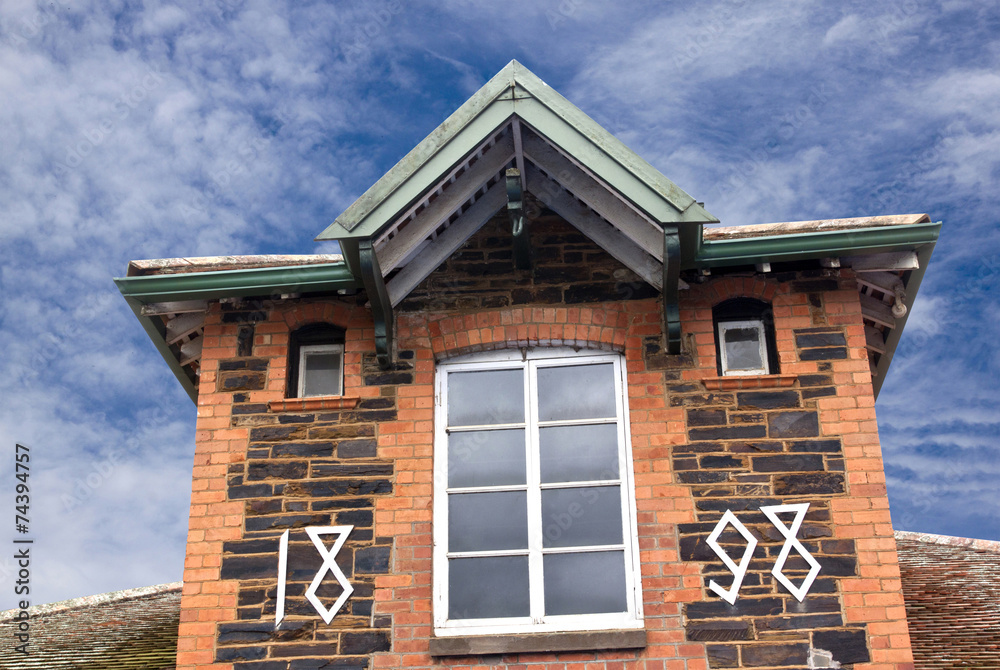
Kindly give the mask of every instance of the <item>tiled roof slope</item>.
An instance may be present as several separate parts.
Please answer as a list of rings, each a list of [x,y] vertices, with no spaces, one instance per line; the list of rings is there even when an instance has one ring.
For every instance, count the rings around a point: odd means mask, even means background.
[[[905,603],[916,670],[975,669],[1000,670],[1000,542],[896,531],[895,535],[899,558]]]
[[[30,608],[30,642],[27,655],[14,651],[13,636],[17,625],[13,618],[19,610],[0,611],[0,634],[5,642],[0,647],[0,668],[6,670],[37,669],[173,670],[175,664],[181,593],[181,582],[86,597]]]

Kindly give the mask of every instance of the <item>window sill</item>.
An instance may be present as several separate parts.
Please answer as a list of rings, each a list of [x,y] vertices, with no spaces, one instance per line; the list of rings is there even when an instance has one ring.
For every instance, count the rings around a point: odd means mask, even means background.
[[[545,652],[549,653],[556,652],[644,648],[647,644],[645,629],[623,630],[562,633],[484,635],[471,636],[437,637],[431,638],[429,652],[430,656],[464,656],[486,654]]]
[[[724,390],[745,389],[791,387],[799,377],[795,374],[780,374],[778,375],[740,376],[730,376],[707,378],[702,380],[707,390]]]
[[[356,407],[361,397],[354,396],[318,396],[303,398],[290,398],[278,401],[269,401],[268,406],[269,412],[350,409]]]

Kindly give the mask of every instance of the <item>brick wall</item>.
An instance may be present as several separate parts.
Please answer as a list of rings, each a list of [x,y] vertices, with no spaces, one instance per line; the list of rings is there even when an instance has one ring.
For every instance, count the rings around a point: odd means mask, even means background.
[[[661,353],[661,306],[650,288],[566,224],[550,218],[533,225],[534,276],[514,271],[500,216],[414,291],[397,316],[397,368],[383,373],[374,364],[373,328],[363,300],[301,300],[212,310],[206,325],[191,516],[177,666],[267,670],[329,667],[410,668],[493,666],[539,670],[704,670],[710,667],[804,667],[828,650],[835,661],[870,670],[908,669],[910,658],[857,296],[849,272],[712,279],[681,293],[685,353],[672,357]],[[640,650],[434,658],[427,653],[431,631],[434,360],[494,348],[561,345],[620,351],[626,358],[647,647]],[[738,381],[717,378],[711,306],[744,294],[772,302],[782,375]],[[303,402],[284,400],[288,333],[316,320],[346,328],[344,399]],[[768,502],[810,502],[810,513],[798,537],[824,568],[802,604],[774,583],[769,571],[783,540],[757,509]],[[338,523],[356,526],[338,561],[357,591],[329,626],[300,597],[321,562],[301,528]],[[735,608],[707,590],[708,579],[729,585],[721,561],[705,551],[704,540],[725,509],[732,509],[761,542]],[[279,631],[274,630],[278,538],[289,529],[289,615]],[[743,541],[729,532],[721,539],[738,559]],[[798,582],[803,566],[792,553],[786,571]],[[339,589],[325,583],[319,595],[331,603]]]

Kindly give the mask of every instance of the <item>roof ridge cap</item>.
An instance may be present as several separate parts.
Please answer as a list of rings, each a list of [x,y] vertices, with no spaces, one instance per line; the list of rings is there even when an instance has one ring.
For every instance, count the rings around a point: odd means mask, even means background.
[[[942,535],[936,534],[896,530],[894,534],[896,539],[910,540],[927,544],[934,544],[959,548],[966,548],[1000,554],[1000,541]]]
[[[75,598],[47,604],[33,606],[28,608],[29,616],[38,616],[109,603],[140,598],[146,596],[155,595],[181,589],[184,582],[174,582],[164,584],[134,588]],[[6,621],[14,618],[21,609],[12,609],[0,612],[0,621]]]

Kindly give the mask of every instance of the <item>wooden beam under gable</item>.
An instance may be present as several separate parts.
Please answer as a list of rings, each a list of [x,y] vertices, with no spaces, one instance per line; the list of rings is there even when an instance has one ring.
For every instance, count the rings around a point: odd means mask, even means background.
[[[543,174],[537,167],[529,163],[526,167],[528,189],[538,199],[587,236],[611,255],[637,274],[645,281],[658,290],[663,289],[662,263],[636,244],[618,229],[599,216],[585,204],[561,187],[561,185]]]
[[[401,269],[386,285],[390,304],[395,307],[421,282],[460,247],[495,214],[506,205],[507,199],[505,182],[500,181],[495,184],[444,231],[433,240],[428,243],[421,253]]]
[[[450,216],[508,164],[514,157],[514,144],[511,135],[507,134],[491,147],[467,170],[452,183],[413,220],[395,236],[376,248],[383,275],[386,276],[406,259],[411,249],[422,242],[447,221]]]
[[[635,212],[631,207],[543,139],[533,133],[525,132],[522,140],[526,158],[542,169],[556,182],[569,191],[617,228],[630,239],[658,261],[663,261],[662,231],[657,225]]]

